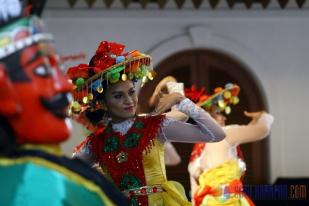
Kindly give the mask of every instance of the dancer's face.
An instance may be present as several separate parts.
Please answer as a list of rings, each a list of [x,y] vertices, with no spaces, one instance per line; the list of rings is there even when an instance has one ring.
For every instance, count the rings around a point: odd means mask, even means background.
[[[217,114],[215,118],[217,122],[218,122],[220,126],[225,126],[226,117],[225,116],[221,114]]]
[[[223,115],[221,113],[218,109],[219,108],[212,106],[214,107],[210,107],[212,108],[206,110],[216,121],[220,126],[225,126],[226,117]]]
[[[111,117],[113,122],[120,122],[124,121],[129,118],[134,117],[136,113],[137,104],[138,100],[134,85],[132,81],[128,80],[126,81],[120,81],[114,84],[109,84],[104,97],[104,104],[109,113],[110,117]]]

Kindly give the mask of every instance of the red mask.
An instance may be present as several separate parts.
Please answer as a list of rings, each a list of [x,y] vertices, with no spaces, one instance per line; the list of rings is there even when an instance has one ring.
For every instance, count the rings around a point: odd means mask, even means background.
[[[26,143],[43,144],[49,144],[62,142],[68,138],[70,134],[70,130],[66,122],[66,111],[69,104],[68,94],[73,89],[67,78],[61,72],[59,59],[51,43],[40,42],[32,45],[20,51],[15,65],[14,72],[19,74],[18,81],[10,75],[10,69],[12,69],[12,65],[0,64],[0,88],[6,93],[1,93],[0,98],[1,109],[0,110],[0,115],[4,115],[8,120],[15,133],[17,143],[22,144]]]

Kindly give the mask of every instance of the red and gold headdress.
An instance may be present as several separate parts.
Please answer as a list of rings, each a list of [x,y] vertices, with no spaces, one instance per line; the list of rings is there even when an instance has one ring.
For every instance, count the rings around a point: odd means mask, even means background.
[[[142,80],[142,85],[148,81],[153,79],[155,74],[152,70],[151,57],[136,50],[128,52],[124,52],[125,45],[113,42],[105,41],[101,42],[89,64],[81,64],[77,66],[69,68],[67,73],[69,77],[75,85],[74,100],[71,107],[73,112],[78,113],[89,107],[95,109],[98,103],[96,97],[104,92],[104,88],[108,87],[108,84],[116,83],[119,81],[125,81],[128,79],[135,81]]]
[[[203,88],[197,89],[194,85],[189,89],[185,89],[185,96],[192,100],[194,102],[198,105],[204,108],[210,108],[214,106],[218,108],[222,113],[223,110],[226,114],[230,114],[231,110],[231,109],[230,105],[234,105],[238,104],[239,100],[238,96],[240,89],[238,85],[230,83],[227,83],[224,88],[220,87],[215,88],[214,90],[214,94],[210,95],[207,95],[206,92],[205,88]]]

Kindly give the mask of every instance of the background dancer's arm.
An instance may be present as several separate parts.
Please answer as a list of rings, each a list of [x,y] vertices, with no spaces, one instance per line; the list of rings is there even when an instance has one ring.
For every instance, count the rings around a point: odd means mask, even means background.
[[[225,130],[226,134],[226,139],[225,139],[230,145],[241,144],[251,142],[258,141],[266,137],[270,132],[271,126],[274,120],[273,116],[267,113],[263,112],[254,112],[250,113],[245,111],[245,115],[252,118],[252,121],[247,125],[231,125],[227,126]]]

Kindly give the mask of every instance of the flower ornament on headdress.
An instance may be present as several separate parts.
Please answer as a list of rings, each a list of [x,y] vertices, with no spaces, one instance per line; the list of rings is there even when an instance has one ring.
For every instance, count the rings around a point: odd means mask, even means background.
[[[208,97],[206,93],[206,89],[205,88],[201,88],[199,89],[194,85],[192,85],[190,89],[186,88],[185,89],[185,96],[195,103],[197,103],[207,99]]]
[[[142,80],[142,87],[148,80],[152,80],[155,76],[155,72],[151,71],[152,67],[151,62],[151,57],[136,50],[128,52],[124,52],[125,45],[113,42],[103,41],[98,47],[95,54],[91,60],[89,65],[85,64],[81,64],[77,66],[69,68],[67,72],[69,77],[75,85],[74,97],[74,101],[71,108],[73,112],[77,113],[82,112],[89,107],[95,110],[98,106],[98,100],[104,91],[104,88],[108,87],[109,84],[113,84],[119,81],[125,81],[128,79],[134,81]]]
[[[238,85],[230,83],[227,83],[224,88],[220,87],[215,88],[214,90],[214,94],[208,96],[205,91],[205,88],[198,89],[194,86],[191,87],[191,89],[185,89],[185,95],[194,102],[201,107],[208,109],[209,108],[214,107],[218,108],[221,112],[225,111],[225,114],[229,114],[231,113],[231,109],[230,105],[235,105],[239,103],[239,99],[238,96],[240,89]]]

